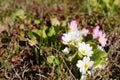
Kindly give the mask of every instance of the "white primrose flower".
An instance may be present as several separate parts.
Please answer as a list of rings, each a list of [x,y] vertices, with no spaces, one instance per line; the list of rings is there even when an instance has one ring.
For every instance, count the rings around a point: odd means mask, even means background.
[[[77,45],[78,49],[78,50],[82,55],[91,56],[92,56],[93,53],[92,48],[92,46],[91,48],[89,44],[85,44],[85,42],[81,42],[83,43],[78,43],[78,47]]]
[[[72,31],[74,32],[70,32],[63,34],[62,39],[63,44],[68,45],[66,44],[70,44],[75,45],[75,42],[81,39],[83,34],[81,33],[83,32],[76,31]]]
[[[85,56],[83,59],[84,60],[78,60],[77,64],[76,65],[79,69],[80,67],[80,71],[83,75],[84,73],[85,75],[88,70],[89,69],[93,66],[94,62],[95,61],[90,61],[90,58]]]
[[[68,44],[72,44],[73,43],[71,35],[68,33],[64,33],[62,37],[62,43],[66,45]]]
[[[83,33],[79,31],[74,31],[76,32],[71,32],[69,33],[71,36],[74,42],[75,41],[76,41],[82,38],[83,34]]]
[[[68,54],[70,51],[71,50],[67,47],[66,46],[64,50],[61,51],[64,53]]]

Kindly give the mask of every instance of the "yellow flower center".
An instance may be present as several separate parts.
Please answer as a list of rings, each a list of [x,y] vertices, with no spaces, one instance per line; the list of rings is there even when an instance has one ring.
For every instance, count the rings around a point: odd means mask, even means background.
[[[102,41],[103,39],[104,38],[100,37],[99,40]]]
[[[72,31],[73,29],[73,27],[71,26],[69,26],[69,30]]]
[[[81,52],[82,54],[86,54],[86,50],[82,49]]]
[[[73,40],[69,40],[68,43],[70,44],[72,41]]]
[[[85,69],[88,69],[88,64],[85,63],[84,66]]]

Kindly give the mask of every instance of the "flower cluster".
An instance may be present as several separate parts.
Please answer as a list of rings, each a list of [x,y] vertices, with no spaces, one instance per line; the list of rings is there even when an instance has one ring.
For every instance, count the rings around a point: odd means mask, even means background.
[[[73,22],[68,23],[68,27],[69,31],[68,33],[64,33],[62,36],[62,43],[66,45],[76,45],[76,43],[82,40],[83,31],[82,33],[82,31],[78,31],[77,24],[75,20],[71,21]]]
[[[100,30],[99,31],[99,26],[96,26],[93,30],[93,39],[98,39],[98,40],[102,47],[105,47],[107,39],[106,38],[106,34]]]
[[[91,60],[91,57],[93,53],[93,47],[89,44],[84,41],[83,42],[83,38],[87,36],[88,34],[92,34],[93,38],[94,39],[98,39],[98,40],[101,45],[101,46],[98,46],[101,47],[102,45],[103,48],[106,44],[106,40],[107,41],[105,34],[104,32],[103,34],[103,32],[99,30],[99,26],[98,26],[93,29],[93,33],[90,33],[89,29],[83,28],[82,30],[78,30],[77,24],[75,20],[74,20],[69,23],[68,24],[68,32],[63,34],[62,35],[61,40],[62,38],[62,43],[67,46],[64,50],[61,51],[64,53],[68,53],[66,54],[70,53],[70,45],[74,46],[77,50],[78,51],[78,55],[79,53],[82,57],[81,56],[80,60],[78,60],[76,65],[79,69],[82,75],[86,74],[91,67],[92,69],[92,67],[94,63],[95,62]]]
[[[78,60],[77,64],[76,65],[79,69],[80,67],[80,71],[83,75],[84,73],[85,75],[89,68],[91,68],[93,65],[94,61],[90,61],[90,57],[91,57],[93,53],[92,48],[89,44],[87,44],[84,42],[80,43],[78,45],[78,51],[84,56],[83,59],[84,60]]]
[[[64,33],[62,37],[62,40],[63,44],[68,45],[75,45],[76,42],[82,39],[82,37],[83,33],[78,31],[74,31],[72,32]]]

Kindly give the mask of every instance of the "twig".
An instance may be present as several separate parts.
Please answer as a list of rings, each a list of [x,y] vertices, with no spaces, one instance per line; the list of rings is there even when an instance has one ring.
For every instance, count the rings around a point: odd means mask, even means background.
[[[22,80],[22,79],[18,73],[16,73],[18,72],[14,70],[16,69],[13,69],[15,73],[16,76],[21,80]]]
[[[22,78],[24,78],[24,74],[29,71],[29,69],[25,69],[22,73]]]
[[[67,65],[64,59],[62,58],[64,57],[60,57],[63,59],[63,63],[64,63],[69,72],[72,76],[74,79],[75,80],[77,79],[75,77]]]
[[[77,79],[75,77],[67,65],[62,55],[61,57],[63,60],[63,62],[68,70],[70,74],[74,79],[75,80]],[[52,48],[60,53],[63,53],[59,51],[54,48]]]
[[[51,80],[49,79],[45,76],[41,74],[35,74],[42,77],[48,80]]]
[[[6,68],[5,70],[5,77],[9,80],[10,78],[7,74]]]

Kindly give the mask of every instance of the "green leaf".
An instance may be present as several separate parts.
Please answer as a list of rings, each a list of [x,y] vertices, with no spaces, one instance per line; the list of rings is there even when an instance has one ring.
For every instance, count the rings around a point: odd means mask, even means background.
[[[95,61],[94,65],[97,66],[98,64],[102,64],[100,63],[102,62],[104,57],[106,57],[107,53],[104,51],[98,49],[94,49],[93,51],[93,55],[91,56],[91,60]]]
[[[30,31],[29,35],[32,37],[36,36],[34,37],[39,38],[39,37],[43,38],[47,38],[46,30],[49,29],[47,27],[43,27],[43,29],[41,30],[36,30],[38,29],[32,30],[32,34]]]
[[[89,41],[91,40],[87,41],[87,43],[91,45],[93,48],[93,49],[97,47],[96,43],[97,45],[98,43],[99,42],[95,40],[93,41]]]
[[[51,18],[51,22],[53,26],[61,25],[60,24],[60,23],[57,18]]]
[[[42,34],[41,37],[43,38],[47,38],[46,29],[47,31],[48,27],[44,27],[42,30]]]
[[[42,33],[42,31],[40,30],[34,29],[36,30],[32,30],[31,36],[34,37],[34,36],[37,37],[41,37]]]
[[[51,37],[56,34],[55,29],[52,25],[49,29],[48,34],[46,34],[50,37]]]
[[[35,37],[32,31],[29,31],[27,34],[29,38],[35,38]]]
[[[62,22],[61,26],[65,27],[67,24],[66,25],[67,21],[62,21]]]
[[[55,57],[56,56],[48,56],[47,58],[47,62],[51,64],[53,64]]]
[[[38,48],[34,48],[35,52],[35,55],[36,63],[39,64],[39,53],[37,49]]]
[[[38,25],[40,22],[41,21],[36,19],[35,18],[34,23]]]
[[[114,5],[118,5],[119,4],[119,0],[115,0]]]
[[[58,57],[56,57],[55,60],[56,65],[59,65],[60,63],[60,61]]]
[[[77,54],[77,52],[76,52],[72,55],[71,55],[68,57],[69,61],[72,61],[75,57]]]
[[[79,52],[78,51],[78,56],[81,58],[84,56]]]
[[[17,9],[12,15],[13,19],[17,18],[15,17],[23,18],[25,13],[24,12],[22,9]]]
[[[103,60],[99,59],[95,61],[94,66],[96,66],[102,63],[102,61]]]
[[[96,60],[102,57],[105,57],[106,56],[106,52],[98,49],[94,49],[93,51],[93,55],[92,55],[91,59],[95,61]]]

